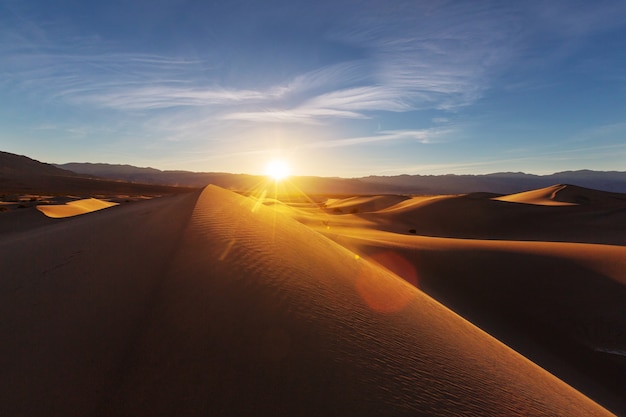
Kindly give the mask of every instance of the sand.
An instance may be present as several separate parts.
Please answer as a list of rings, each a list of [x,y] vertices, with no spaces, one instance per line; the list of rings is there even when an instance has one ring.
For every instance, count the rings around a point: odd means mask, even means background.
[[[433,254],[464,249],[459,239],[430,238],[404,235],[384,230],[389,220],[362,219],[354,214],[333,215],[322,209],[291,208],[278,204],[267,205],[210,185],[200,193],[178,195],[125,205],[38,226],[0,238],[0,317],[0,331],[6,338],[0,346],[0,415],[46,416],[229,415],[305,416],[430,415],[577,416],[612,415],[605,409],[405,281],[366,248],[374,246],[392,248],[401,256],[404,250],[418,250],[421,244]],[[482,250],[517,250],[511,246],[491,247],[489,242],[476,242]],[[595,266],[604,255],[593,252],[581,261]],[[556,255],[569,256],[569,248],[549,247]],[[449,258],[434,261],[440,265],[450,265]],[[544,251],[523,243],[525,250]],[[614,267],[618,283],[621,264]]]
[[[594,197],[586,203],[566,207],[533,205],[494,201],[487,195],[417,197],[373,213],[332,215],[312,207],[307,215],[300,214],[294,217],[362,257],[380,264],[437,299],[585,392],[622,413],[626,412],[623,393],[626,388],[626,363],[620,353],[626,349],[626,338],[622,330],[626,322],[626,248],[623,244],[626,233],[626,205],[619,195],[567,186],[559,188],[580,200],[581,192]],[[569,239],[585,242],[608,242],[613,244],[570,243]],[[419,235],[425,231],[438,237]],[[546,192],[538,189],[535,195]]]
[[[577,205],[573,202],[563,201],[559,200],[559,193],[568,187],[565,185],[557,185],[537,190],[533,190],[525,192],[494,198],[493,200],[517,203],[550,206],[564,206]]]
[[[577,193],[584,188],[568,186],[559,192],[571,195],[571,201],[589,199],[587,203],[566,204],[531,204],[493,199],[490,195],[476,194],[428,197],[414,197],[387,208],[373,212],[356,212],[342,216],[343,212],[336,213],[330,210],[325,210],[331,220],[341,222],[350,215],[360,221],[368,221],[374,228],[400,234],[412,233],[424,236],[490,240],[529,241],[550,241],[626,245],[626,199],[618,199],[614,193],[592,192]],[[548,193],[545,189],[526,193],[536,196]]]
[[[104,209],[118,205],[119,203],[105,201],[93,198],[83,199],[72,201],[62,205],[38,205],[37,209],[48,217],[53,218],[65,218],[85,214]]]

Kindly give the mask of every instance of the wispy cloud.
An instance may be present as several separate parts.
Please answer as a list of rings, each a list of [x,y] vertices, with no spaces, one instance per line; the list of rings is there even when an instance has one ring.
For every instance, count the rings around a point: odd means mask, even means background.
[[[384,29],[369,24],[370,15],[361,16],[347,22],[346,27],[331,30],[332,36],[341,41],[370,51],[366,58],[327,65],[292,77],[279,84],[256,90],[225,86],[202,77],[208,63],[181,57],[113,52],[108,51],[111,47],[93,40],[74,40],[69,47],[49,39],[41,28],[30,29],[29,34],[20,36],[14,32],[14,38],[28,39],[12,50],[9,75],[24,83],[37,83],[52,96],[79,105],[85,104],[122,110],[153,110],[180,107],[226,106],[220,110],[222,119],[255,122],[277,121],[299,123],[316,123],[330,118],[361,119],[376,111],[403,112],[424,108],[453,109],[470,104],[480,97],[487,85],[485,75],[494,63],[493,55],[506,49],[506,39],[493,39],[493,14],[467,7],[461,10],[435,9],[429,20],[420,15],[421,10],[410,7],[387,14]],[[441,30],[441,22],[446,22],[447,30]]]
[[[434,143],[453,133],[454,129],[428,128],[430,129],[412,130],[399,130],[381,131],[374,135],[368,136],[311,142],[306,145],[307,148],[328,148],[354,146],[379,142],[404,141],[418,142],[423,144]]]
[[[385,26],[377,25],[367,13],[359,14],[344,27],[335,29],[332,36],[339,40],[368,50],[369,58],[332,67],[298,77],[289,85],[315,94],[295,104],[261,110],[239,111],[228,114],[224,118],[259,122],[268,120],[298,123],[311,123],[319,119],[331,117],[356,119],[367,118],[374,112],[405,112],[428,109],[455,111],[476,102],[490,86],[489,79],[512,55],[511,49],[517,24],[515,16],[505,10],[468,5],[433,9],[427,19],[423,14],[424,10],[410,5],[385,15]],[[335,84],[330,80],[344,82]]]
[[[287,109],[270,109],[262,111],[242,112],[236,112],[225,114],[223,118],[229,120],[242,120],[260,122],[316,123],[321,119],[331,118],[354,119],[368,119],[367,112],[380,111],[401,111],[408,110],[409,106],[402,101],[402,95],[384,88],[366,86],[335,91],[319,95],[307,100],[295,107]]]
[[[490,87],[489,77],[510,59],[515,50],[515,35],[520,25],[519,18],[505,7],[489,4],[462,3],[439,5],[419,5],[409,2],[399,7],[395,12],[385,15],[385,25],[376,24],[376,17],[366,15],[358,17],[354,27],[338,32],[337,36],[351,42],[369,45],[376,60],[378,77],[381,86],[401,96],[405,103],[411,104],[412,108],[435,108],[451,110],[472,104]]]
[[[319,109],[303,107],[286,110],[270,110],[251,112],[235,112],[226,114],[221,117],[224,120],[234,120],[261,123],[286,123],[309,124],[319,124],[323,119],[328,118],[361,119],[365,117],[359,113],[334,109]]]
[[[191,107],[208,106],[226,104],[235,104],[245,102],[255,102],[264,101],[280,95],[280,90],[265,91],[243,90],[237,90],[218,88],[214,89],[202,88],[159,86],[119,87],[109,88],[104,91],[91,91],[85,90],[74,92],[70,91],[66,94],[74,97],[70,99],[80,103],[90,103],[112,108],[126,110],[141,110],[160,109],[185,106]]]

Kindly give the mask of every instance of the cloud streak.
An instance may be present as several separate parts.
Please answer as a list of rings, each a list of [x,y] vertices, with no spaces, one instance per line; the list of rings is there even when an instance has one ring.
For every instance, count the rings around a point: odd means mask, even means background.
[[[74,92],[70,91],[66,93],[73,100],[79,103],[91,103],[105,107],[123,110],[144,110],[161,109],[177,107],[198,107],[218,105],[228,105],[253,102],[262,102],[280,95],[280,90],[268,91],[263,92],[251,90],[238,90],[218,88],[214,89],[188,87],[184,88],[165,86],[142,86],[137,88],[133,87],[127,88],[119,87],[109,88],[104,91],[92,91],[86,90]]]
[[[418,142],[424,144],[434,143],[453,133],[454,129],[428,128],[430,129],[412,130],[400,130],[380,131],[375,135],[341,139],[321,141],[308,143],[305,147],[310,148],[330,148],[354,146],[383,142],[402,141]]]

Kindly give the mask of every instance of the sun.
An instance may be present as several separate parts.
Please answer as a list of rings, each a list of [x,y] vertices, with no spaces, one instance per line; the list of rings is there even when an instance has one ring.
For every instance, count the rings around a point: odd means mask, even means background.
[[[271,161],[267,164],[265,169],[266,175],[278,182],[283,180],[287,178],[290,173],[289,166],[284,160],[276,159]]]

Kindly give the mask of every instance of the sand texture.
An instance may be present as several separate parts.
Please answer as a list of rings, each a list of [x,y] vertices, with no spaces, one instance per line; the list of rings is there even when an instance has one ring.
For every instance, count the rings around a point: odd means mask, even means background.
[[[574,206],[561,206],[495,201],[487,194],[455,196],[415,197],[379,211],[343,214],[311,207],[307,213],[301,206],[298,212],[285,212],[366,259],[385,267],[432,296],[481,328],[620,414],[626,414],[626,402],[623,395],[626,389],[626,280],[626,196],[569,186],[559,186],[527,193],[533,197],[551,195],[557,190],[571,202],[578,201]]]
[[[211,185],[200,193],[176,195],[96,212],[0,237],[0,318],[0,331],[4,340],[0,347],[0,414],[37,416],[242,415],[286,416],[392,416],[409,415],[596,416],[611,415],[606,410],[400,278],[362,250],[361,256],[273,208]],[[384,235],[366,237],[378,245],[386,245]],[[412,250],[413,245],[399,241],[400,248]],[[593,254],[584,262],[595,263]]]

